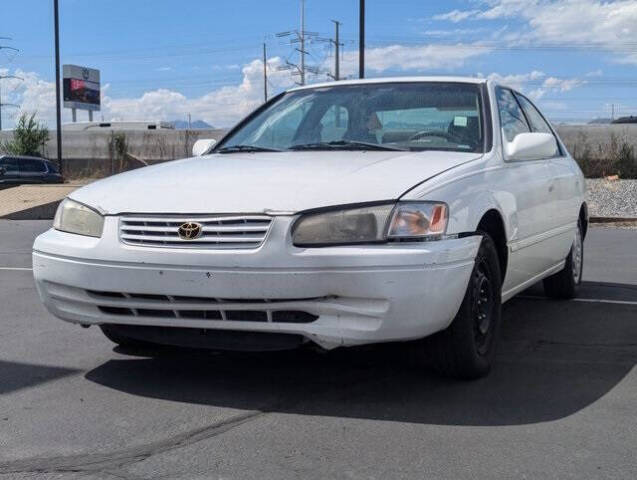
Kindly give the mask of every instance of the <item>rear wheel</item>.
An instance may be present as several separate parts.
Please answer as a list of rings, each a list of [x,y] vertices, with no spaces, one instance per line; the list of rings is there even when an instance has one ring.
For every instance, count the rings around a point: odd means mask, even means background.
[[[573,243],[566,259],[564,268],[560,271],[544,279],[543,283],[545,294],[550,297],[558,299],[570,299],[575,297],[582,278],[583,262],[584,257],[582,227],[581,221],[578,221]]]
[[[491,368],[499,336],[501,317],[501,276],[497,252],[494,242],[488,234],[481,232],[483,236],[463,301],[457,314],[450,326],[445,330],[425,339],[417,347],[420,354],[430,358],[435,368],[444,375],[462,379],[476,379],[487,375]]]

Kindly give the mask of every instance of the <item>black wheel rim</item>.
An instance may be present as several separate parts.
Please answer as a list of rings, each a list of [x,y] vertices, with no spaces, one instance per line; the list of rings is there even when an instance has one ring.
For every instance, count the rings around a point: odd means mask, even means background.
[[[474,337],[477,350],[480,355],[485,355],[489,350],[491,342],[493,330],[493,312],[495,304],[495,290],[489,275],[490,271],[486,261],[482,260],[477,264],[474,274],[473,282],[474,288],[473,303]]]

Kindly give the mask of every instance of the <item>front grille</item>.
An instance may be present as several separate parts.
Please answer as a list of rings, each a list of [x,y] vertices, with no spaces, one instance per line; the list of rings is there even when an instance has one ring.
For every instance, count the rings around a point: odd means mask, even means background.
[[[264,215],[222,215],[201,217],[193,216],[171,216],[131,215],[120,217],[119,232],[121,241],[126,244],[140,246],[193,248],[232,249],[247,249],[259,247],[263,242],[271,226],[272,218]],[[201,235],[197,238],[189,240],[180,237],[178,231],[180,226],[189,222],[196,222],[202,226]]]
[[[324,298],[290,299],[231,299],[126,293],[87,290],[86,293],[101,312],[110,315],[128,317],[132,316],[166,318],[178,318],[204,320],[219,320],[253,322],[294,323],[313,323],[319,316],[307,312],[290,308],[291,304],[307,301],[321,300]]]

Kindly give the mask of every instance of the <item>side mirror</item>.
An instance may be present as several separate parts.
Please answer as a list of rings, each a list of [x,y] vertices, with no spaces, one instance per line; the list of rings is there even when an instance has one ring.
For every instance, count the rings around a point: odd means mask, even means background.
[[[218,142],[214,139],[200,139],[195,142],[193,146],[192,151],[193,156],[201,156],[207,154],[214,146]]]
[[[521,133],[517,135],[512,142],[505,142],[506,160],[513,161],[538,160],[555,156],[558,150],[557,143],[554,136],[548,133],[533,132],[531,133]]]

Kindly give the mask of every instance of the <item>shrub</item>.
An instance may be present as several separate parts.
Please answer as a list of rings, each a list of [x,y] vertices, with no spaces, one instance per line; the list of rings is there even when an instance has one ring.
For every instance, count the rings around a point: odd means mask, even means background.
[[[15,155],[42,156],[41,151],[45,144],[49,139],[49,132],[47,127],[35,120],[35,113],[31,113],[30,117],[27,113],[22,113],[13,132],[13,139],[4,142],[0,145],[0,149],[8,153]]]

